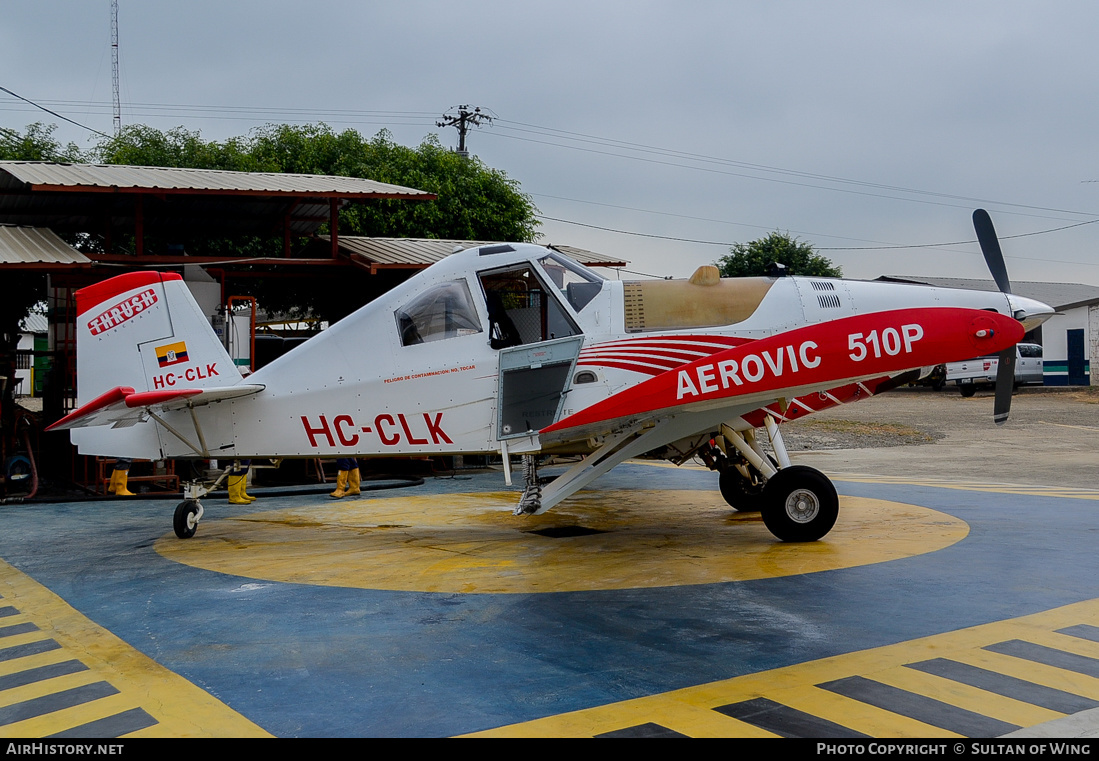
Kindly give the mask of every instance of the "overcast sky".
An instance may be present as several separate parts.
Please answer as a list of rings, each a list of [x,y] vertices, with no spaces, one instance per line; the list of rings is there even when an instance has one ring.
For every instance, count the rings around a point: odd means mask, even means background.
[[[1099,283],[1098,224],[1099,198],[1099,42],[1099,5],[1092,2],[620,2],[493,2],[290,0],[119,0],[122,122],[198,130],[207,140],[242,135],[267,122],[322,122],[370,135],[386,127],[399,142],[414,145],[431,132],[453,147],[458,133],[434,123],[449,107],[477,105],[497,119],[469,136],[470,151],[522,184],[547,219],[542,240],[587,248],[627,260],[640,273],[682,276],[726,253],[727,247],[781,229],[813,244],[855,278],[891,274],[987,277],[971,225],[971,209],[981,205],[992,213],[1013,279]],[[111,132],[110,0],[0,0],[0,85],[102,133]],[[59,122],[57,136],[88,149],[98,137],[0,92],[0,126],[21,130],[32,121]],[[956,242],[932,249],[894,247]]]

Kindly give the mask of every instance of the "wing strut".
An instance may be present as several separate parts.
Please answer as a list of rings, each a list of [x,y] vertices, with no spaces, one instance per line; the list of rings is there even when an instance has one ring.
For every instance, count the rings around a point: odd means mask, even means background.
[[[777,460],[780,468],[790,467],[791,462],[780,431],[778,425],[771,414],[765,415],[765,425]]]
[[[528,482],[524,494],[515,510],[515,514],[541,514],[575,493],[592,481],[627,459],[644,453],[664,442],[667,431],[673,421],[665,420],[648,429],[632,429],[609,436],[603,446],[556,478],[538,495],[539,486],[536,475],[528,474]]]
[[[726,443],[731,444],[766,480],[774,476],[777,470],[765,456],[755,439],[752,430],[746,431],[742,434],[723,423],[720,429]],[[778,435],[777,426],[774,434]],[[783,453],[785,453],[785,448],[781,446]],[[789,464],[789,459],[787,455],[787,464]],[[775,447],[778,453],[779,447]],[[768,415],[767,419],[772,419]],[[777,439],[781,442],[781,438]]]

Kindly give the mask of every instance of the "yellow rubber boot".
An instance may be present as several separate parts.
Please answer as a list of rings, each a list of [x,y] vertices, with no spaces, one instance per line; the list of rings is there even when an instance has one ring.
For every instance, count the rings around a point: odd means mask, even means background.
[[[337,486],[335,491],[330,494],[330,496],[337,499],[344,497],[347,492],[348,480],[348,471],[340,470],[337,475]]]
[[[119,470],[112,470],[110,480],[106,490],[110,494],[114,494],[117,486]]]
[[[252,503],[242,497],[244,475],[229,475],[227,482],[227,486],[229,497],[229,504],[238,505],[249,505]]]
[[[345,494],[348,496],[355,496],[360,495],[360,472],[359,468],[354,468],[348,472],[348,486]]]
[[[114,494],[117,496],[134,496],[134,494],[127,489],[128,471],[115,470],[113,475],[117,477],[115,484]]]
[[[248,472],[246,470],[242,476],[240,494],[241,498],[250,503],[255,501],[257,498],[246,493]]]

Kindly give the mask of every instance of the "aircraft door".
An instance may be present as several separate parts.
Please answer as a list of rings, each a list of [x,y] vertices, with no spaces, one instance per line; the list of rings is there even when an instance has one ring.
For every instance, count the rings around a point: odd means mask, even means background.
[[[479,277],[488,307],[490,346],[500,351],[499,359],[497,419],[497,436],[499,440],[528,436],[558,420],[583,341],[580,329],[558,298],[555,287],[548,286],[530,262],[519,265],[480,273]]]
[[[538,344],[505,349],[500,352],[500,362],[497,422],[497,439],[501,440],[534,434],[558,420],[583,341],[582,335]]]

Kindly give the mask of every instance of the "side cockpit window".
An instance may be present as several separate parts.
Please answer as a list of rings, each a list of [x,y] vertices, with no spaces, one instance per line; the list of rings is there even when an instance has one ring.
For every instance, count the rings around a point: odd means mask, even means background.
[[[466,280],[457,280],[435,285],[417,296],[407,304],[394,312],[403,347],[483,332]]]
[[[496,349],[528,344],[580,334],[580,330],[542,281],[532,266],[526,265],[481,273],[479,277],[484,291],[489,315],[491,346]]]
[[[539,263],[576,312],[579,313],[598,295],[604,284],[604,278],[567,257],[552,252],[538,261]]]

